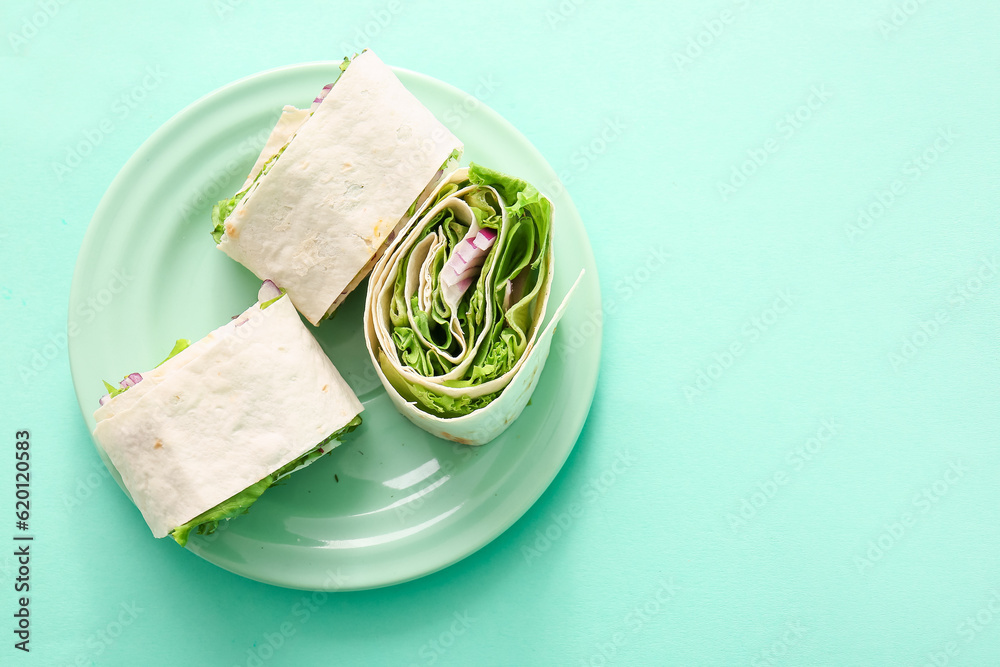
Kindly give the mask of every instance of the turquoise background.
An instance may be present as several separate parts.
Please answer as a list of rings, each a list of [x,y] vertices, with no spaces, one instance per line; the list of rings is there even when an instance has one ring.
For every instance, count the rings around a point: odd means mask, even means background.
[[[52,665],[253,665],[374,664],[990,665],[1000,663],[1000,457],[998,453],[1000,125],[1000,6],[991,2],[733,0],[729,2],[573,2],[479,4],[214,1],[150,4],[8,0],[0,8],[0,196],[0,309],[3,335],[0,512],[13,514],[13,433],[31,429],[33,465],[32,653],[13,650],[14,557],[0,550],[0,663]],[[74,397],[65,350],[69,281],[88,222],[109,182],[141,142],[182,107],[227,82],[280,65],[335,58],[368,45],[390,64],[426,73],[476,95],[519,128],[559,171],[588,228],[602,279],[605,327],[601,375],[591,415],[567,465],[535,506],[498,540],[451,568],[411,583],[361,593],[312,595],[242,580],[166,542],[133,531],[135,511],[102,471]],[[88,141],[94,147],[77,162],[70,153]]]

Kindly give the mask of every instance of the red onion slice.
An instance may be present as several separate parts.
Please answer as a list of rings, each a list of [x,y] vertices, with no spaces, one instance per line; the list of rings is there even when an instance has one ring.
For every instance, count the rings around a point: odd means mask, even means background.
[[[262,303],[266,302],[281,296],[281,292],[274,282],[267,278],[260,287],[258,294],[258,301]]]
[[[313,112],[322,102],[329,93],[332,88],[334,84],[331,83],[324,86],[321,92],[314,100],[309,111]]]
[[[449,285],[445,284],[442,288],[442,293],[445,301],[453,308],[457,307],[458,303],[473,281],[473,277],[468,277],[453,285]]]
[[[480,271],[488,253],[496,239],[496,231],[485,228],[477,230],[470,229],[466,236],[455,248],[439,274],[442,285],[442,295],[446,304],[454,311],[462,297]]]
[[[478,256],[480,254],[479,250],[473,243],[471,239],[463,239],[457,246],[454,251],[453,258],[456,257],[463,263],[468,263]]]
[[[478,271],[482,265],[482,259],[473,264],[467,265],[457,273],[452,267],[446,267],[440,274],[440,279],[443,284],[449,286],[454,286],[466,278],[473,277]]]
[[[504,313],[508,310],[522,299],[524,295],[527,279],[530,271],[530,267],[525,267],[511,280],[508,281],[505,289],[505,294],[503,307]]]
[[[120,386],[124,389],[128,388],[133,386],[142,380],[142,376],[138,373],[132,373],[120,382]]]
[[[470,241],[477,248],[481,250],[488,250],[492,245],[497,235],[495,231],[489,228],[484,228],[479,230],[479,231],[475,238]]]
[[[111,398],[109,394],[104,394],[99,400],[100,405],[102,406],[106,404],[110,399]]]

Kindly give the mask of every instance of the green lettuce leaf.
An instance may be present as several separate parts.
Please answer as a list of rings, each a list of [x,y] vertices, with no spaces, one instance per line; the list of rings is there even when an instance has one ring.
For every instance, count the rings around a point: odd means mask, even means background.
[[[127,390],[129,387],[114,386],[106,381],[102,381],[110,397],[113,398]]]
[[[323,446],[335,440],[339,440],[345,435],[356,429],[363,422],[359,414],[348,424],[325,439],[308,452],[287,464],[278,470],[184,524],[175,528],[170,534],[180,546],[185,546],[193,529],[198,534],[211,534],[216,530],[221,522],[246,513],[250,508],[267,489],[278,483],[281,478],[329,452]]]
[[[461,149],[454,149],[451,153],[442,164],[440,170],[442,171],[446,170],[447,167],[450,162],[455,161],[459,159],[462,153]]]
[[[492,308],[492,324],[469,367],[458,379],[440,382],[446,388],[471,388],[509,373],[526,351],[536,307],[548,273],[552,204],[529,183],[474,163],[469,167],[468,180],[444,186],[431,205],[471,185],[476,186],[461,196],[471,208],[479,226],[497,230],[497,240],[488,252],[478,276],[460,300],[454,315],[468,342],[479,339],[488,317],[487,308]],[[415,240],[412,249],[433,233],[445,242],[430,261],[430,296],[425,313],[416,295],[407,295],[405,281],[412,254],[400,257],[399,272],[395,277],[388,316],[392,337],[400,362],[425,377],[444,375],[456,367],[446,356],[454,357],[462,351],[450,328],[451,311],[442,298],[438,272],[469,229],[457,221],[450,208],[437,214]],[[384,374],[402,396],[428,412],[443,417],[458,417],[488,405],[500,392],[472,399],[465,395],[453,398],[407,381],[382,354],[379,360]],[[503,308],[508,283],[523,286],[513,304]],[[507,223],[501,231],[502,207],[506,207]]]
[[[175,344],[171,351],[165,359],[156,366],[158,367],[164,363],[178,354],[185,349],[190,346],[191,342],[187,339],[178,339]]]
[[[175,343],[175,345],[167,357],[155,367],[158,367],[185,349],[190,345],[190,341],[186,339],[178,339]],[[106,381],[103,381],[110,397],[112,398],[126,391],[131,387],[114,386]]]
[[[269,306],[276,302],[286,294],[286,290],[283,288],[279,288],[280,293],[279,296],[273,298],[265,302],[261,303],[260,308],[262,310],[266,309]]]
[[[268,172],[284,151],[289,144],[285,144],[272,156],[266,161],[251,183],[247,187],[230,198],[222,200],[213,206],[212,215],[212,220],[214,224],[212,235],[216,243],[220,243],[225,231],[225,221],[245,195],[250,191],[260,178]]]
[[[380,366],[387,379],[405,400],[415,403],[425,411],[443,418],[459,417],[486,406],[500,394],[498,392],[475,398],[465,395],[456,398],[432,391],[420,385],[410,383],[405,380],[388,360],[384,352],[380,351],[379,356]]]
[[[221,242],[222,237],[225,232],[224,224],[225,220],[231,213],[239,202],[250,189],[247,188],[228,199],[220,201],[213,206],[212,213],[212,221],[214,225],[212,233],[213,238],[217,244]]]

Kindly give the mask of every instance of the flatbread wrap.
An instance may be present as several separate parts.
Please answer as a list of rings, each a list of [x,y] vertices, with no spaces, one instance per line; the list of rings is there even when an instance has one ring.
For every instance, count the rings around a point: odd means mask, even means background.
[[[398,410],[413,423],[436,436],[477,446],[495,438],[517,418],[530,398],[549,351],[552,335],[576,284],[546,326],[542,326],[551,289],[554,269],[551,202],[527,182],[475,164],[450,173],[388,248],[373,270],[369,283],[364,316],[366,344],[381,381]]]
[[[406,221],[443,173],[444,164],[460,155],[464,145],[405,88],[389,68],[370,50],[344,61],[338,81],[325,87],[308,110],[286,107],[245,184],[233,197],[219,202],[213,209],[214,235],[218,248],[263,279],[268,278],[285,288],[295,306],[314,326],[327,317],[366,276],[392,233]]]
[[[299,317],[289,298],[268,281],[262,286],[258,302],[238,316],[191,345],[181,340],[164,362],[148,372],[130,374],[101,399],[101,406],[95,413],[94,437],[121,475],[123,483],[156,538],[171,535],[183,547],[191,531],[210,534],[220,522],[246,512],[256,499],[279,479],[311,463],[341,443],[340,439],[360,424],[363,407]]]

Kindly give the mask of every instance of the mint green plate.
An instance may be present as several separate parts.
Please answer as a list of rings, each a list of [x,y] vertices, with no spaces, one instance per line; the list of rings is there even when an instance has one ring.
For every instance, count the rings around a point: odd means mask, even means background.
[[[377,378],[364,345],[361,325],[366,284],[358,288],[330,321],[313,331],[337,367],[364,403],[363,425],[332,453],[265,494],[246,515],[231,521],[214,535],[191,538],[189,550],[238,575],[281,586],[315,590],[354,590],[384,586],[424,576],[468,556],[501,534],[531,506],[558,473],[580,433],[594,394],[599,366],[601,298],[592,252],[578,212],[545,159],[515,128],[476,99],[442,82],[405,70],[395,70],[402,82],[466,144],[464,162],[475,161],[529,180],[554,200],[556,268],[550,313],[583,267],[587,273],[555,336],[551,354],[530,406],[498,440],[477,449],[437,439],[412,425],[396,412]],[[101,201],[85,237],[74,274],[70,300],[69,356],[76,393],[89,429],[103,389],[102,381],[154,366],[168,353],[176,338],[200,338],[254,302],[259,283],[251,273],[215,249],[209,233],[212,203],[237,191],[284,104],[308,105],[318,89],[335,78],[338,63],[320,62],[276,69],[235,82],[193,103],[153,134],[124,166]],[[98,452],[121,486],[119,477],[98,446]]]

